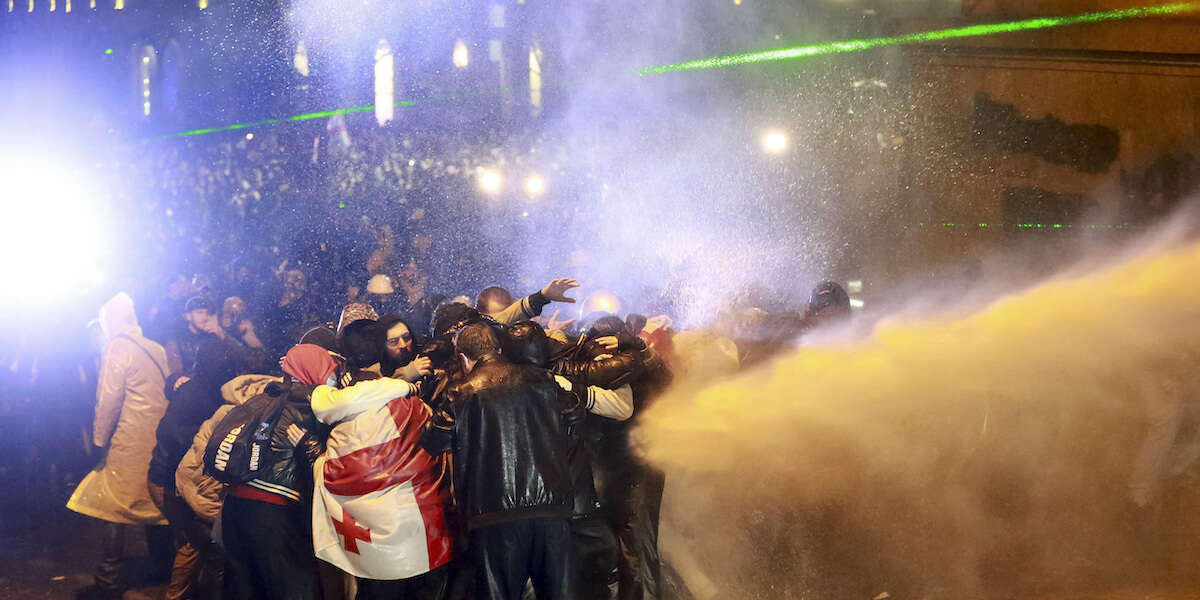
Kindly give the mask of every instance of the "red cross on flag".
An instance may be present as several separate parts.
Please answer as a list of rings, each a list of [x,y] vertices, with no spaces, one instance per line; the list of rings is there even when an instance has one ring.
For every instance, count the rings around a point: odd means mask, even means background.
[[[315,555],[353,575],[372,579],[391,580],[417,576],[445,564],[452,558],[452,545],[446,517],[451,506],[450,475],[444,456],[431,456],[420,447],[418,441],[431,412],[416,395],[394,399],[381,407],[355,415],[333,427],[325,454],[314,464],[315,490],[313,513],[313,534]]]
[[[331,519],[335,530],[344,540],[344,549],[348,552],[359,554],[357,543],[360,540],[370,544],[371,539],[370,530],[358,526],[351,515],[344,513],[342,522],[334,518]]]

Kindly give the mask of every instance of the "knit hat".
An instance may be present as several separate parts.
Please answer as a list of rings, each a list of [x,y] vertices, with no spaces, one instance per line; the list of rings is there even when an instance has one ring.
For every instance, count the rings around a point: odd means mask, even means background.
[[[340,337],[345,326],[355,321],[364,320],[378,321],[378,314],[370,305],[363,303],[350,303],[342,311],[336,331]]]
[[[379,274],[373,276],[369,281],[366,288],[366,292],[373,294],[391,294],[395,291],[390,278],[387,275]]]
[[[300,344],[289,350],[282,362],[282,367],[285,373],[302,383],[310,385],[321,385],[326,383],[330,375],[336,371],[336,363],[327,350],[312,344]]]

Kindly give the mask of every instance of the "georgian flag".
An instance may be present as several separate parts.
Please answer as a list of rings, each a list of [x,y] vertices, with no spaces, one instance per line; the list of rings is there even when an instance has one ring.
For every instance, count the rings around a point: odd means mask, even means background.
[[[325,454],[314,464],[315,486],[313,514],[313,537],[316,556],[358,577],[385,580],[403,579],[422,574],[447,563],[452,557],[452,539],[448,529],[451,503],[449,469],[443,456],[432,457],[421,448],[418,441],[431,412],[417,396],[406,396],[336,425],[330,435]]]

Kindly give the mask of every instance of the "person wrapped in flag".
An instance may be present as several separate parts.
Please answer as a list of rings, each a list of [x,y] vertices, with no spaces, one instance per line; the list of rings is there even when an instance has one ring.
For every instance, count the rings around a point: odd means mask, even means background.
[[[449,468],[443,455],[429,455],[418,442],[432,413],[416,393],[416,387],[400,379],[382,378],[360,382],[343,389],[321,384],[312,390],[311,404],[316,420],[331,426],[324,453],[314,462],[313,547],[317,557],[358,578],[358,598],[439,597],[447,585],[449,565],[454,556],[450,517],[453,506]],[[429,358],[415,359],[417,376],[430,372]],[[295,427],[289,434],[298,440],[310,434]]]

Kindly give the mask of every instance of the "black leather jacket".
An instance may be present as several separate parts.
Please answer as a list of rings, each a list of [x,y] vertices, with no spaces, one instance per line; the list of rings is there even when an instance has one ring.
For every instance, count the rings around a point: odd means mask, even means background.
[[[611,420],[589,413],[582,424],[576,427],[570,442],[569,466],[573,483],[574,505],[573,518],[588,518],[602,509],[594,482],[593,463],[601,438],[602,422]],[[573,388],[583,394],[588,386],[593,385],[608,389],[614,389],[628,382],[640,373],[642,367],[641,360],[633,353],[618,353],[612,357],[598,361],[562,358],[551,363],[551,371],[570,380]]]
[[[423,447],[433,455],[452,449],[455,492],[459,511],[465,517],[467,529],[472,530],[504,522],[538,518],[570,518],[573,506],[573,486],[568,465],[569,429],[586,416],[586,407],[575,394],[561,389],[549,371],[535,366],[509,363],[498,357],[485,357],[458,383],[448,388],[422,440]]]
[[[635,337],[621,340],[620,346],[612,353],[593,347],[595,341],[582,337],[573,344],[560,345],[553,351],[551,369],[555,374],[579,381],[585,386],[595,386],[608,389],[613,389],[640,380],[649,371],[659,368],[662,362],[661,358],[640,339]],[[611,354],[606,358],[592,361],[591,354]]]
[[[265,393],[274,396],[288,395],[287,402],[271,434],[272,453],[279,458],[268,470],[260,471],[260,476],[249,481],[245,485],[294,501],[311,501],[313,486],[311,464],[322,454],[323,448],[319,441],[327,430],[317,422],[312,412],[309,399],[314,386],[292,385],[273,383],[267,386]],[[293,445],[286,432],[291,424],[296,424],[314,435],[305,435],[298,445]]]

